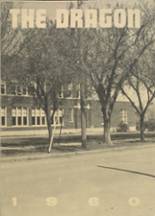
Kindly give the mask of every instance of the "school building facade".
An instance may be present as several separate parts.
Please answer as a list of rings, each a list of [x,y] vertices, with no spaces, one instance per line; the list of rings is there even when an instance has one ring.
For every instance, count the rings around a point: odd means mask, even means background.
[[[43,130],[47,130],[46,125],[46,119],[45,114],[42,108],[37,106],[33,97],[29,92],[29,90],[25,87],[23,87],[16,83],[12,84],[11,88],[7,85],[5,81],[1,81],[1,95],[0,118],[1,132],[7,135],[7,130],[8,132],[12,131],[12,134],[16,135],[15,131],[24,131]],[[55,114],[53,124],[59,127],[61,126],[65,129],[77,129],[81,127],[80,112],[80,92],[77,84],[70,84],[60,92],[59,96],[60,104],[59,108]],[[122,122],[127,123],[129,127],[129,130],[136,130],[136,125],[137,119],[136,114],[128,101],[120,101],[122,100],[116,102],[112,116],[111,127],[111,131],[116,131],[121,121]],[[86,98],[86,110],[87,128],[102,128],[104,123],[101,111],[101,107],[99,101],[96,96],[90,96]]]

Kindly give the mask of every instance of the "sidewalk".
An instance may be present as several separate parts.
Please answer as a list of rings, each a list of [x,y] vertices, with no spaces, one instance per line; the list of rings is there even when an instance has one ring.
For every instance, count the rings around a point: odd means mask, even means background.
[[[55,158],[62,157],[69,157],[79,155],[95,154],[100,153],[115,151],[122,151],[131,149],[131,150],[135,149],[144,148],[155,148],[155,143],[151,142],[142,143],[138,142],[140,143],[135,143],[131,145],[129,143],[124,145],[116,145],[118,144],[111,146],[102,146],[102,148],[100,149],[90,149],[86,150],[80,149],[78,151],[70,152],[59,152],[54,150],[53,152],[49,153],[44,152],[40,153],[30,153],[25,155],[7,156],[1,156],[0,158],[0,162],[14,162],[23,161],[34,160]]]
[[[9,131],[9,129],[0,131],[0,135],[2,138],[23,137],[46,137],[48,136],[48,132],[46,128],[42,129],[43,128],[34,128],[28,129],[30,128],[25,128],[25,130],[18,129],[14,128],[14,131],[11,127]],[[81,129],[80,128],[76,129],[69,129],[63,128],[61,133],[65,136],[66,135],[80,135],[81,131]],[[87,133],[90,134],[103,134],[103,128],[87,128]],[[60,132],[60,130],[58,127],[55,131],[55,135],[58,136],[59,136]]]

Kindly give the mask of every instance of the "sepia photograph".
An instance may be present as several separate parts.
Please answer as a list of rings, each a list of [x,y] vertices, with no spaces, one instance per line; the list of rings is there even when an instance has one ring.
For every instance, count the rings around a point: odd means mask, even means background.
[[[0,0],[0,26],[1,30],[0,65],[0,216],[155,216],[155,0],[66,0],[48,1]]]

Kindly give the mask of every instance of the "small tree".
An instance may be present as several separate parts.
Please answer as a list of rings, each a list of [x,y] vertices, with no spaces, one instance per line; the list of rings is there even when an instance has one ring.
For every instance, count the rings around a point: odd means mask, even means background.
[[[17,57],[13,59],[12,64],[13,65],[12,70],[9,71],[9,78],[15,79],[23,85],[30,89],[31,93],[34,97],[35,103],[39,105],[44,110],[47,122],[49,142],[50,144],[52,137],[52,122],[54,122],[54,116],[59,106],[59,95],[61,88],[63,82],[64,82],[65,78],[63,61],[59,55],[58,56],[57,50],[55,46],[55,41],[58,40],[58,31],[52,23],[47,23],[49,24],[47,28],[42,30],[43,29],[32,29],[32,36],[27,44],[25,43],[22,50]],[[23,29],[22,34],[24,40],[27,40],[27,31]],[[53,148],[53,142],[52,145]]]

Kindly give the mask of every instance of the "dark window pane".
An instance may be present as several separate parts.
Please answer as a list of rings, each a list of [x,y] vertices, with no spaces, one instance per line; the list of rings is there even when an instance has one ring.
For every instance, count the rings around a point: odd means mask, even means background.
[[[33,115],[32,120],[32,125],[35,125],[35,117]]]
[[[55,124],[56,124],[60,123],[58,121],[58,117],[56,115],[55,120]]]
[[[2,115],[1,120],[2,126],[6,125],[5,124],[5,117],[3,116]]]
[[[59,97],[62,98],[63,96],[63,88],[61,86],[60,89],[58,93]]]
[[[34,88],[32,87],[28,87],[28,94],[30,95],[34,95]]]
[[[22,123],[22,118],[20,117],[18,117],[18,125],[21,125]]]
[[[64,123],[63,122],[63,119],[61,115],[59,118],[60,124]]]
[[[11,94],[16,95],[16,88],[15,84],[10,84],[10,89],[9,90]]]
[[[23,117],[23,125],[27,125],[27,117]]]
[[[17,86],[17,95],[22,95],[22,90],[20,86]]]
[[[40,118],[41,117],[37,116],[37,125],[40,125]]]
[[[16,117],[12,117],[12,125],[16,125]]]
[[[67,97],[72,97],[72,91],[71,90],[67,90],[64,92],[64,96]]]
[[[23,95],[26,95],[27,91],[26,92],[26,87],[23,87]]]
[[[79,98],[80,96],[80,92],[81,91],[77,90],[75,92],[75,98]]]
[[[3,84],[1,84],[1,94],[5,94],[6,93],[5,90],[5,85]]]
[[[42,123],[44,126],[45,122],[45,117],[42,117]]]

